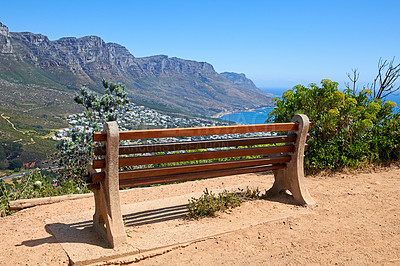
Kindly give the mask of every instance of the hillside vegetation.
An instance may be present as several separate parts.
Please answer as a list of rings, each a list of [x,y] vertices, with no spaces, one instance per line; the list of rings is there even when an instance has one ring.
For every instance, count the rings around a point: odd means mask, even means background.
[[[312,122],[309,132],[311,137],[309,141],[305,159],[305,167],[308,172],[318,172],[322,170],[337,170],[347,168],[353,169],[373,163],[389,163],[400,159],[400,114],[395,111],[396,103],[373,97],[373,91],[365,89],[358,92],[348,89],[343,92],[338,90],[338,83],[326,79],[321,81],[321,86],[312,83],[308,86],[298,85],[284,93],[281,99],[275,99],[277,108],[271,111],[269,121],[278,122],[287,122],[296,114],[306,114]]]
[[[0,78],[13,84],[38,85],[43,88],[67,92],[72,92],[83,85],[99,92],[98,84],[104,79],[114,82],[119,82],[125,85],[129,96],[134,101],[158,105],[162,108],[173,109],[196,114],[211,116],[223,111],[231,111],[246,108],[251,108],[272,105],[271,98],[257,91],[248,89],[234,84],[216,72],[211,64],[204,62],[199,62],[161,55],[139,58],[134,57],[125,47],[114,43],[106,43],[98,36],[87,36],[80,38],[69,37],[51,41],[44,35],[27,32],[18,33],[14,32],[9,32],[6,26],[0,23],[0,49],[1,57]]]

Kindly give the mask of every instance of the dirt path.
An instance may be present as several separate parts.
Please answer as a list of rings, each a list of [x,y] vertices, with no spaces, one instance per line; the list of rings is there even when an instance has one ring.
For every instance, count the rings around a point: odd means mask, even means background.
[[[23,134],[24,134],[26,133],[22,131],[17,129],[13,123],[6,117],[4,116],[4,112],[3,114],[2,112],[1,117],[7,121],[15,131],[19,132]]]
[[[14,130],[20,133],[25,134],[26,134],[26,133],[22,131],[17,129],[13,123],[6,117],[5,117],[3,112],[0,116],[8,122]],[[30,140],[31,142],[25,144],[30,145],[31,145],[36,143],[33,138],[30,138]],[[13,142],[18,142],[23,140],[24,139],[20,139]]]
[[[316,176],[307,178],[307,187],[319,206],[310,210],[311,214],[282,219],[198,242],[183,248],[174,249],[162,255],[141,260],[138,265],[307,265],[360,265],[400,265],[400,169],[396,167],[391,169],[382,169],[376,172],[353,174],[339,174],[330,177]],[[21,211],[5,218],[0,218],[0,265],[68,265],[68,258],[61,246],[46,229],[45,220],[59,215],[79,213],[94,208],[93,198],[88,198],[42,206]],[[121,202],[125,204],[156,199],[163,197],[170,197],[201,190],[206,187],[214,189],[246,182],[258,184],[262,187],[272,184],[272,176],[249,174],[149,188],[132,190],[121,194]],[[233,223],[240,223],[245,219],[252,219],[260,210],[257,201],[245,203],[240,207],[213,219],[229,219]],[[286,203],[277,203],[275,208],[288,208]],[[151,234],[151,225],[143,225],[148,228]],[[133,260],[126,258],[125,263]]]

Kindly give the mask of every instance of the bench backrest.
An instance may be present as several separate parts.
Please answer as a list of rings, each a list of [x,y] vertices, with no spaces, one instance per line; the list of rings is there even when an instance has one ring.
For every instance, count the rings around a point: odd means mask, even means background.
[[[292,133],[298,129],[298,123],[291,122],[286,123],[204,127],[142,130],[119,131],[117,144],[121,140],[134,140],[158,138],[171,138],[190,137],[212,135],[241,134],[261,132],[270,132],[289,131],[289,135],[275,136],[247,137],[241,138],[167,143],[126,145],[115,147],[108,147],[118,152],[118,167],[129,167],[134,169],[119,171],[119,187],[128,187],[206,178],[229,175],[280,169],[285,167],[286,163],[290,161],[291,157],[288,153],[293,152],[295,148],[296,134]],[[107,160],[103,158],[93,161],[92,167],[98,171],[91,175],[90,183],[99,183],[106,177]],[[105,157],[107,154],[107,146],[113,145],[107,141],[109,133],[105,132],[94,132],[93,139],[97,142],[104,142],[105,146],[95,147],[95,155]],[[96,189],[98,185],[92,184],[91,188]],[[160,164],[167,164],[167,166],[159,167]]]

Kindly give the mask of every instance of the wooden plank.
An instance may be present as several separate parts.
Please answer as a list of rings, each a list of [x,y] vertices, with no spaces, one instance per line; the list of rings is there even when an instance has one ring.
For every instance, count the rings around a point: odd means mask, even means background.
[[[120,180],[120,187],[131,187],[147,185],[156,184],[175,182],[179,182],[193,180],[209,178],[240,174],[250,173],[261,172],[272,170],[282,169],[287,166],[284,164],[274,164],[276,165],[260,166],[248,167],[231,169],[201,172],[183,174],[163,176],[154,177],[138,179],[128,180]],[[100,188],[99,183],[89,184],[88,188],[91,190],[95,190]]]
[[[92,183],[91,185],[90,183],[87,187],[88,189],[93,191],[95,190],[99,190],[100,188],[100,184],[98,183]]]
[[[105,177],[105,172],[98,172],[96,173],[89,173],[89,174],[86,178],[86,183],[94,183],[102,181]]]
[[[93,197],[93,193],[90,193],[86,194],[74,194],[58,196],[40,198],[24,199],[12,201],[9,202],[9,209],[12,210],[20,210],[40,205],[50,204],[63,201],[69,200],[80,199],[84,198]]]
[[[178,154],[165,155],[147,156],[135,157],[121,158],[119,160],[119,167],[154,164],[188,161],[202,160],[222,158],[239,157],[243,156],[262,155],[281,153],[293,152],[295,146],[291,145],[281,145],[283,146],[260,147],[256,148],[240,149],[235,149],[218,151],[186,153]],[[93,169],[105,168],[105,160],[104,159],[100,160],[93,160]]]
[[[296,135],[287,136],[286,134],[281,136],[258,137],[252,138],[243,138],[237,139],[219,140],[197,141],[178,143],[153,144],[151,145],[132,145],[120,146],[119,151],[119,155],[126,154],[144,153],[161,152],[173,151],[182,150],[190,150],[201,149],[214,148],[231,147],[246,146],[268,144],[295,142],[296,138]],[[96,147],[94,151],[95,155],[105,155],[105,147]]]
[[[156,177],[128,180],[120,180],[120,187],[130,187],[146,185],[165,183],[186,181],[190,180],[203,179],[208,178],[225,176],[232,175],[249,173],[262,172],[270,170],[275,170],[284,168],[286,164],[276,164],[278,165],[262,166],[258,166],[239,168],[221,170],[200,172],[183,174],[162,176]]]
[[[282,131],[297,130],[299,126],[295,123],[291,122],[289,123],[276,123],[266,124],[244,125],[224,126],[204,127],[182,128],[160,129],[138,130],[120,131],[120,140],[147,139],[155,138],[176,137],[183,137],[194,136],[211,135],[232,134],[243,133],[266,132],[273,132]],[[106,141],[107,137],[105,133],[101,132],[93,132],[93,141]]]
[[[252,166],[274,164],[281,163],[285,163],[290,162],[291,156],[280,156],[282,157],[256,159],[221,162],[211,163],[207,163],[191,165],[164,167],[157,168],[141,169],[129,171],[124,171],[119,173],[119,180],[143,178],[163,175],[180,174],[197,172],[204,171],[227,169],[231,168],[246,167]],[[105,177],[104,172],[92,174],[92,182],[94,183],[102,181]]]

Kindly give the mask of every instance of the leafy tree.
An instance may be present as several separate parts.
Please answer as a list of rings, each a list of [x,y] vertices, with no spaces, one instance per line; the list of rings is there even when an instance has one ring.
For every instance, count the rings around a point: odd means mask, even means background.
[[[4,170],[7,169],[7,163],[4,161],[0,160],[0,170]]]
[[[20,143],[9,141],[2,141],[4,142],[0,142],[0,157],[4,155],[1,154],[4,154],[7,160],[11,160],[18,157],[22,152],[23,151],[22,144]]]
[[[2,145],[0,145],[0,161],[5,161],[6,159],[6,154]]]
[[[398,114],[394,113],[395,103],[390,101],[385,102],[379,99],[371,97],[372,91],[364,89],[355,95],[353,89],[347,89],[343,92],[338,90],[338,83],[326,79],[321,81],[321,87],[311,83],[308,88],[300,84],[282,94],[282,99],[275,98],[276,108],[270,112],[269,122],[287,122],[296,114],[306,114],[312,123],[309,131],[311,138],[308,142],[308,147],[305,159],[305,166],[308,171],[318,171],[324,169],[329,169],[333,170],[345,167],[357,167],[361,164],[376,161],[386,161],[398,158],[400,153],[400,139],[398,135],[400,131],[399,122],[393,123],[398,118]],[[384,131],[387,138],[381,138]]]
[[[10,162],[8,168],[8,169],[13,170],[20,170],[23,165],[23,164],[21,160],[14,160]]]
[[[129,99],[127,98],[127,94],[123,85],[119,84],[110,83],[104,80],[102,83],[105,90],[105,94],[99,97],[96,93],[89,91],[87,87],[82,87],[79,94],[74,97],[75,102],[81,105],[85,108],[85,117],[89,119],[93,123],[103,122],[108,121],[116,121],[118,117],[118,110],[122,109],[125,105],[129,103]]]
[[[85,87],[81,88],[79,93],[74,98],[75,102],[85,108],[84,115],[84,119],[79,120],[80,124],[86,124],[82,129],[77,129],[72,132],[70,140],[61,140],[57,146],[57,152],[54,156],[60,168],[59,173],[61,177],[65,179],[70,178],[82,178],[86,173],[87,165],[93,158],[93,144],[91,132],[101,130],[102,126],[105,121],[116,121],[120,112],[129,102],[124,85],[111,83],[103,80],[104,94],[100,96]]]

